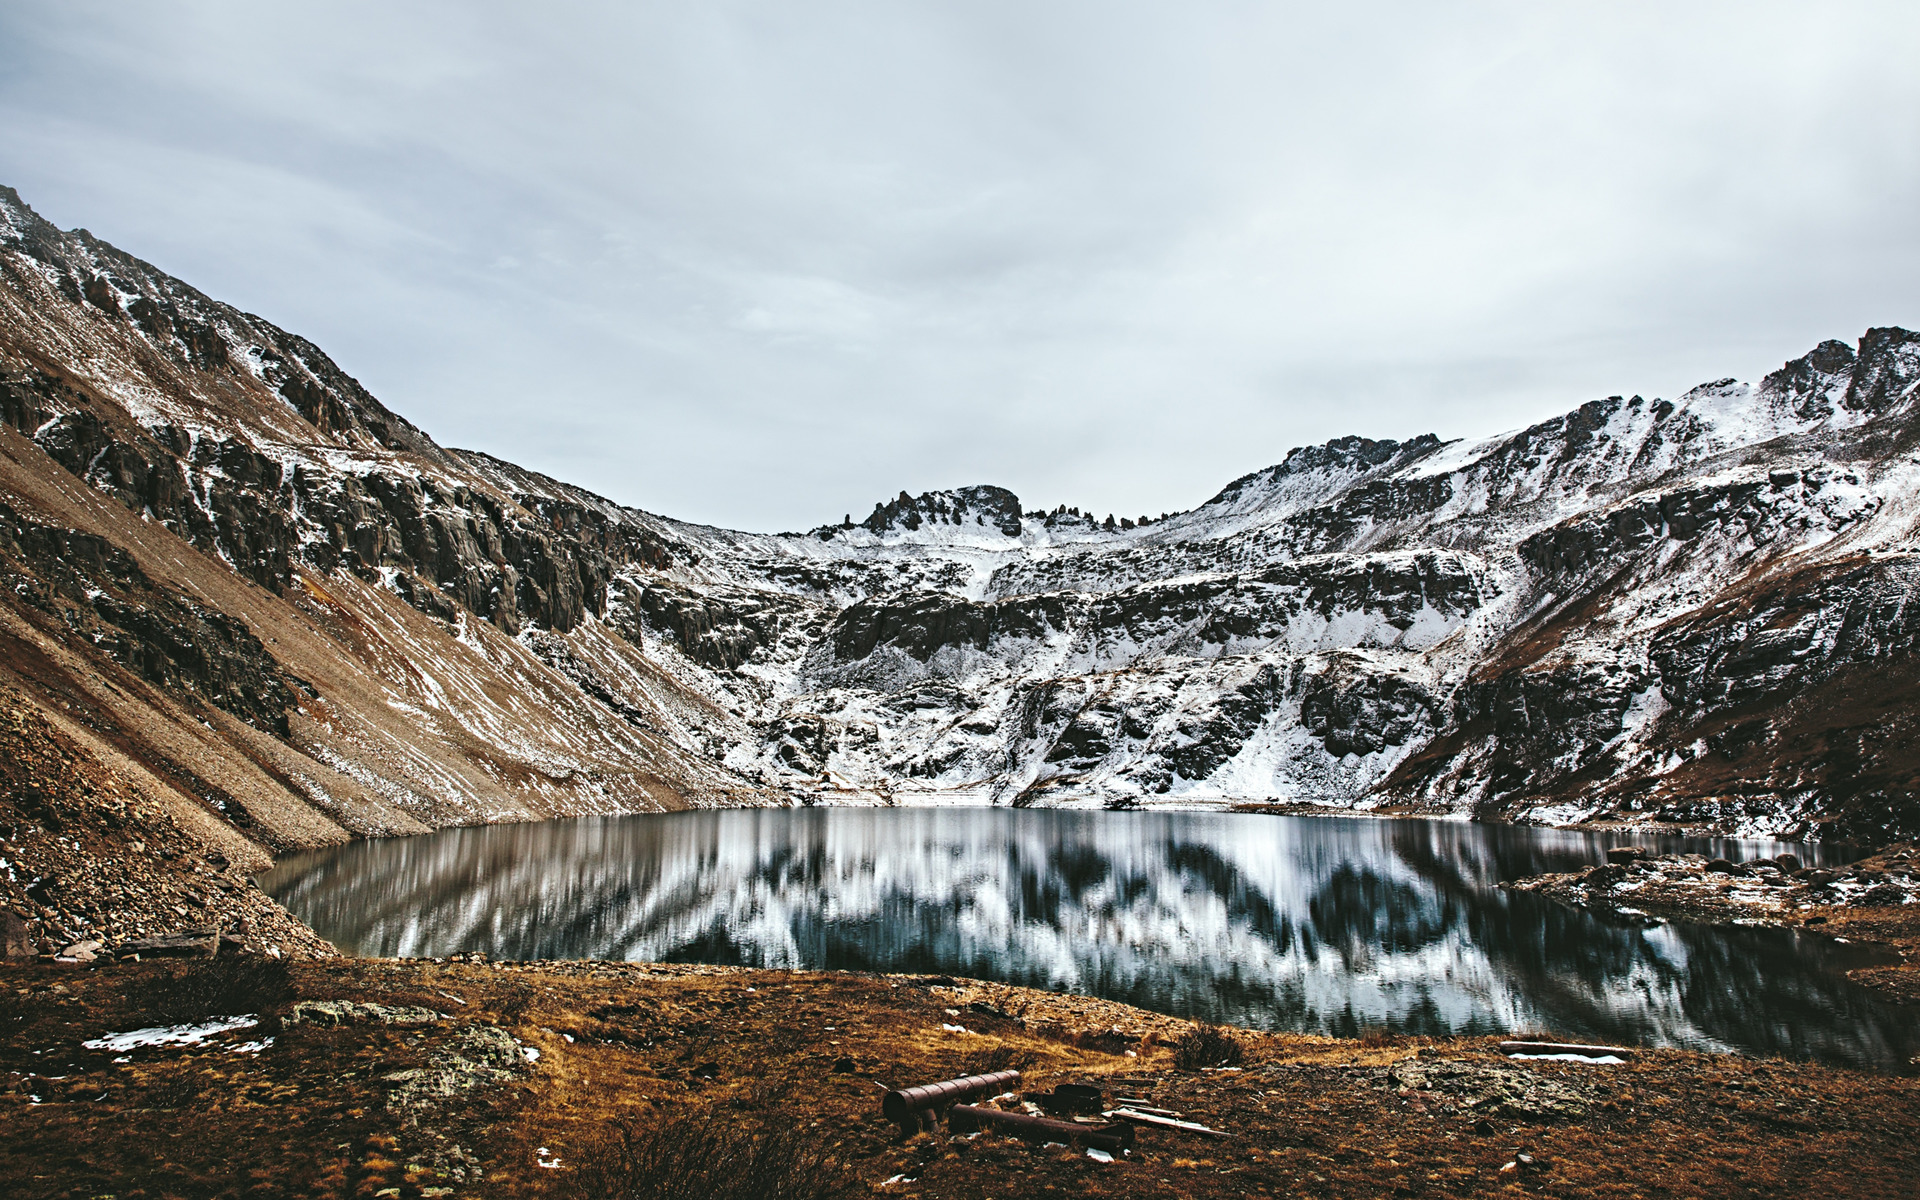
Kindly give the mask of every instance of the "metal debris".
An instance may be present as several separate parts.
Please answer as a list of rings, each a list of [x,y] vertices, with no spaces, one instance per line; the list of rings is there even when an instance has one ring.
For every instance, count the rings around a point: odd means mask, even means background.
[[[883,1096],[881,1109],[884,1117],[910,1133],[921,1124],[921,1114],[929,1110],[936,1110],[961,1100],[999,1093],[1017,1084],[1021,1077],[1019,1070],[1005,1070],[987,1074],[964,1077],[908,1088],[889,1091]]]

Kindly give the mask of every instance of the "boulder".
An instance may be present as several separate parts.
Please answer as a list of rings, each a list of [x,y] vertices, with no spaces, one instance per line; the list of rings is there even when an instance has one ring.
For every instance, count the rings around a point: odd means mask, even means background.
[[[352,1024],[408,1025],[423,1025],[437,1023],[445,1019],[445,1014],[420,1006],[389,1006],[371,1003],[313,1000],[296,1003],[285,1022],[290,1025],[309,1024],[324,1026],[340,1026]]]
[[[90,963],[96,960],[104,945],[98,940],[83,940],[69,945],[59,950],[56,956],[56,961],[67,961],[81,963]]]
[[[36,953],[27,919],[11,909],[0,909],[0,950],[7,959],[34,957]]]
[[[1859,896],[1854,902],[1857,906],[1870,907],[1893,907],[1903,905],[1906,901],[1906,893],[1896,885],[1889,883],[1882,883],[1871,888]]]

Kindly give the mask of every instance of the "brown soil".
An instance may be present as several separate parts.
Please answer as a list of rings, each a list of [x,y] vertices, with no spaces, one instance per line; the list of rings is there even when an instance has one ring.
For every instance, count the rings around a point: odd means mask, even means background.
[[[1245,1033],[1241,1070],[1177,1071],[1168,1044],[1186,1024],[1118,1004],[949,979],[589,963],[512,964],[334,959],[292,966],[300,997],[425,1006],[449,1015],[434,1025],[384,1024],[376,1014],[335,1027],[267,1020],[196,1047],[87,1051],[80,1042],[137,1027],[165,964],[17,965],[0,970],[1,1193],[10,1197],[563,1196],[614,1121],[630,1119],[643,1128],[696,1112],[724,1125],[803,1128],[858,1180],[854,1194],[939,1197],[1312,1195],[1317,1196],[1902,1196],[1920,1179],[1920,1080],[1791,1063],[1660,1050],[1615,1066],[1504,1059],[1490,1040],[1330,1039]],[[995,1136],[902,1135],[878,1115],[882,1089],[1010,1066],[1024,1070],[1026,1091],[1086,1080],[1232,1133],[1225,1140],[1144,1128],[1132,1157],[1105,1165],[1066,1147],[1036,1147]],[[462,1057],[500,1028],[540,1055],[490,1077]],[[249,1054],[232,1047],[267,1035],[274,1043]]]
[[[1849,971],[1849,977],[1905,1003],[1920,1003],[1920,850],[1904,842],[1833,871],[1778,871],[1769,859],[1714,870],[1702,855],[1667,855],[1640,859],[1630,864],[1593,867],[1571,874],[1546,874],[1508,884],[1513,890],[1534,891],[1574,906],[1663,919],[1713,924],[1736,923],[1792,927],[1854,942],[1878,942],[1892,947],[1903,958],[1900,963]]]

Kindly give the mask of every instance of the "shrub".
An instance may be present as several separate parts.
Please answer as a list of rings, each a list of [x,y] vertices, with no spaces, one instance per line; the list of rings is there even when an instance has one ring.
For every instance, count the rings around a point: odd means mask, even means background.
[[[562,1194],[582,1200],[837,1200],[855,1193],[854,1179],[819,1145],[817,1130],[730,1123],[725,1113],[701,1111],[646,1128],[631,1120],[617,1121],[604,1137],[584,1149],[560,1184]]]
[[[15,1034],[23,1030],[34,1013],[29,998],[17,995],[15,991],[6,985],[12,981],[0,979],[0,1042],[8,1041]]]
[[[268,1013],[289,1003],[295,995],[287,963],[275,958],[250,955],[225,956],[148,976],[130,990],[130,998],[141,1012],[156,1023],[168,1025],[197,1023],[213,1017]]]
[[[1171,1043],[1175,1066],[1184,1070],[1236,1065],[1244,1059],[1245,1047],[1232,1031],[1222,1026],[1196,1023],[1193,1028]]]

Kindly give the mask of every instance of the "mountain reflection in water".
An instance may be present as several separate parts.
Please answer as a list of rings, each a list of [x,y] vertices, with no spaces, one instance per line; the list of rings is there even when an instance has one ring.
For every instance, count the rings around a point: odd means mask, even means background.
[[[290,858],[262,881],[270,893],[345,951],[368,956],[433,956],[473,949],[504,959],[597,958],[958,974],[1108,997],[1166,1013],[1268,1028],[1350,1035],[1368,1026],[1428,1035],[1546,1029],[1566,1036],[1766,1053],[1900,1069],[1920,1048],[1911,1015],[1843,979],[1867,951],[1781,930],[1640,924],[1607,920],[1496,886],[1502,880],[1595,862],[1622,836],[1480,824],[1203,814],[852,808],[720,811],[493,826],[358,843]],[[1636,837],[1657,847],[1753,855],[1771,847]]]

